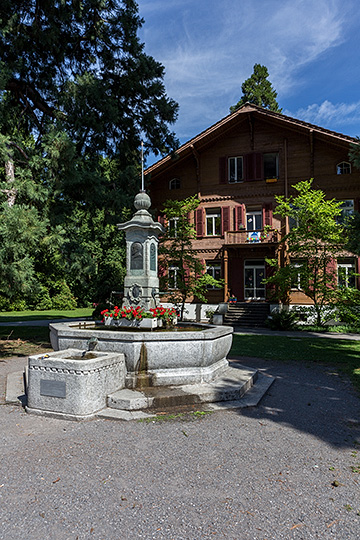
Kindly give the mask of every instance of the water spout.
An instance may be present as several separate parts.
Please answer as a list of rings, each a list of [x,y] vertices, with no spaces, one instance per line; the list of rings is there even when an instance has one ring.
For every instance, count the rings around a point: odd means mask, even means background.
[[[87,352],[93,351],[96,347],[98,343],[98,338],[93,336],[87,341],[87,349],[85,349],[82,353],[81,358],[84,358]]]

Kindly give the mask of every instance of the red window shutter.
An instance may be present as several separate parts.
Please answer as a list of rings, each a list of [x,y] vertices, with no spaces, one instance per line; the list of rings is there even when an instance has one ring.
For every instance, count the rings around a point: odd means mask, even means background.
[[[195,221],[196,231],[197,237],[201,237],[204,236],[204,210],[205,209],[201,208],[196,210],[195,215]]]
[[[241,204],[235,207],[235,229],[238,230],[244,228],[240,226],[245,226],[245,208],[243,204]]]
[[[219,160],[219,183],[221,184],[225,184],[228,182],[227,173],[227,158],[225,157],[220,157]]]
[[[244,179],[248,181],[259,180],[263,179],[263,157],[261,153],[252,153],[244,155]]]
[[[254,180],[259,180],[263,179],[263,157],[261,153],[255,153],[254,156]]]
[[[230,207],[228,206],[221,208],[221,229],[222,235],[227,231],[231,230],[230,229]]]
[[[159,215],[158,217],[158,221],[161,225],[165,226],[165,216],[163,215]]]
[[[266,204],[264,204],[263,209],[263,226],[267,225],[271,227],[272,227],[272,204],[270,203]]]

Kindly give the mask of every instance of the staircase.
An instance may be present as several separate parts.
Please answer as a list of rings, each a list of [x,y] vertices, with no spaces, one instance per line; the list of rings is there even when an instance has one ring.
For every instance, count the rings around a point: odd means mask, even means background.
[[[270,313],[270,305],[264,302],[236,302],[238,303],[228,305],[228,311],[224,317],[224,325],[233,326],[238,326],[247,328],[260,327],[264,327],[266,319]]]

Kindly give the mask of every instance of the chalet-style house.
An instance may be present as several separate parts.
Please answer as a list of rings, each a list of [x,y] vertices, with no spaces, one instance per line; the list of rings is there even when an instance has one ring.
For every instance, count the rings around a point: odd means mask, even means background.
[[[146,172],[153,208],[160,212],[165,199],[183,199],[196,194],[200,201],[200,206],[189,219],[194,220],[197,236],[193,243],[193,248],[206,263],[207,271],[225,280],[225,289],[209,290],[208,299],[211,304],[228,300],[230,294],[236,296],[239,302],[254,301],[264,302],[267,298],[266,286],[261,282],[267,274],[266,258],[275,258],[278,252],[279,240],[285,226],[273,212],[276,194],[287,197],[292,193],[291,186],[302,180],[314,179],[312,188],[323,190],[328,198],[343,201],[344,213],[350,213],[357,209],[360,198],[360,171],[352,167],[348,157],[350,146],[356,139],[251,104],[247,104],[178,148],[176,159],[167,156],[148,168]],[[344,268],[340,276],[348,276],[351,283],[351,274],[358,269],[356,257],[345,256],[337,261],[338,267]],[[300,284],[291,291],[291,304],[306,304],[310,302],[301,291]],[[265,225],[271,226],[271,232],[266,235],[262,234]],[[176,278],[176,267],[172,271]]]

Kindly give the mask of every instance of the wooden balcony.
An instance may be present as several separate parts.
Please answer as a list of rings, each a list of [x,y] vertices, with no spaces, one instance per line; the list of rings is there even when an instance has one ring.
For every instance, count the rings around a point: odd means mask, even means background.
[[[280,239],[280,234],[278,230],[274,229],[265,234],[264,231],[248,231],[244,230],[238,231],[228,231],[224,233],[224,246],[243,246],[248,245],[271,244],[277,244]]]

